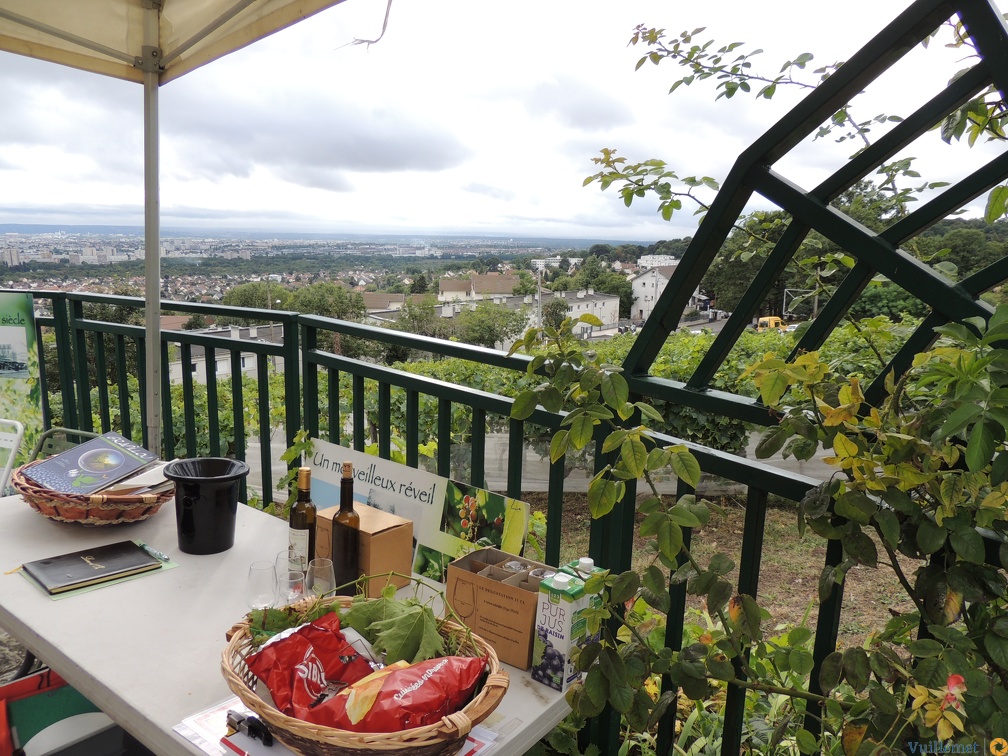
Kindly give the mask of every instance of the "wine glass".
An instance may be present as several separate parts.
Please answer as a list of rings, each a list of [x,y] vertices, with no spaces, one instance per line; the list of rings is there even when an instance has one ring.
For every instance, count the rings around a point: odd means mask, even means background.
[[[294,603],[302,599],[305,593],[305,577],[304,572],[296,569],[290,569],[280,573],[279,584],[279,605],[284,606]]]
[[[259,610],[271,607],[276,603],[278,592],[278,581],[275,563],[267,561],[256,561],[251,564],[248,572],[245,597],[247,605],[254,610]]]
[[[335,587],[335,574],[332,559],[319,558],[309,561],[305,579],[305,591],[310,591],[316,595],[321,596],[332,591]]]
[[[304,576],[307,566],[306,561],[302,556],[298,555],[287,549],[279,552],[276,557],[276,568],[278,576],[282,578],[285,573],[289,571],[300,571]]]

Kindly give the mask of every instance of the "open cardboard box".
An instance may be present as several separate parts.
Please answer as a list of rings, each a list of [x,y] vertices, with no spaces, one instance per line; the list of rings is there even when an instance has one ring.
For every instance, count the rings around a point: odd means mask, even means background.
[[[504,569],[501,564],[517,559],[514,555],[494,548],[485,548],[470,553],[453,561],[448,565],[446,595],[449,603],[466,624],[493,647],[501,661],[520,669],[530,668],[539,581],[529,576],[529,572],[537,568],[556,569],[544,564],[526,559],[519,559],[528,566],[522,573]]]
[[[406,576],[412,574],[413,534],[413,521],[356,502],[354,508],[360,518],[359,570],[365,575],[380,575],[394,571]],[[332,558],[332,520],[339,509],[338,505],[317,512],[315,558]],[[368,582],[366,595],[371,598],[379,597],[388,580],[374,579]],[[391,582],[399,588],[409,583],[408,577],[392,576]]]

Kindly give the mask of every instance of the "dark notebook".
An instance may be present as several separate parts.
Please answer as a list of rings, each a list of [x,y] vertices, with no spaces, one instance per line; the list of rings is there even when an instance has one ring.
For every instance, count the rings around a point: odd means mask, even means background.
[[[59,593],[159,568],[163,562],[132,541],[124,541],[25,563],[22,569],[51,594]]]
[[[87,495],[101,490],[149,466],[158,457],[142,446],[114,432],[109,432],[26,468],[24,474],[39,484],[56,491],[81,495]]]

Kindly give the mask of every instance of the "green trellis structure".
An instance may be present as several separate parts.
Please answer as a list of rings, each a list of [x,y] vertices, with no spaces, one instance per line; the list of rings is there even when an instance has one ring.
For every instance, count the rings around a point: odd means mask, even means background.
[[[993,309],[979,298],[982,293],[1008,279],[1008,256],[960,281],[952,281],[899,247],[1008,178],[1008,153],[1002,153],[876,234],[829,204],[946,117],[993,85],[1004,95],[1008,90],[1008,30],[997,7],[987,0],[917,0],[738,157],[623,365],[632,394],[664,400],[764,426],[773,421],[759,400],[710,389],[713,377],[810,231],[817,231],[857,260],[795,346],[791,356],[820,347],[875,275],[881,274],[929,307],[931,311],[865,393],[869,403],[882,397],[884,376],[893,370],[899,375],[910,366],[913,355],[934,344],[936,325],[978,316],[988,319]],[[773,166],[951,17],[960,19],[979,54],[973,65],[877,141],[840,166],[816,187],[805,189],[775,170]],[[759,195],[790,215],[790,221],[728,320],[689,379],[682,382],[653,377],[648,373],[667,337],[676,329],[690,299],[754,193]],[[740,753],[745,695],[734,688],[728,692],[721,754]],[[747,516],[739,590],[756,596],[761,528],[750,528]],[[817,663],[832,649],[819,644],[835,642],[843,590],[838,590],[820,609],[815,656]],[[675,712],[668,713],[659,729],[658,753],[670,753]],[[668,645],[678,647],[682,626],[669,615]],[[826,563],[836,563],[841,557],[839,543],[829,542]],[[818,733],[817,720],[808,716],[804,727]],[[745,569],[747,553],[754,556],[756,569]],[[595,742],[616,743],[604,735]],[[595,537],[606,538],[601,528]],[[817,670],[811,676],[816,688]]]

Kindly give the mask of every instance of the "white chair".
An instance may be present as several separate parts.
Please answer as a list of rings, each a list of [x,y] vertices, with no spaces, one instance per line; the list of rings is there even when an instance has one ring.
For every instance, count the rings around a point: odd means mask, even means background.
[[[0,496],[6,491],[10,476],[24,436],[24,426],[20,421],[0,418],[0,450],[7,450],[7,455],[0,481]]]

